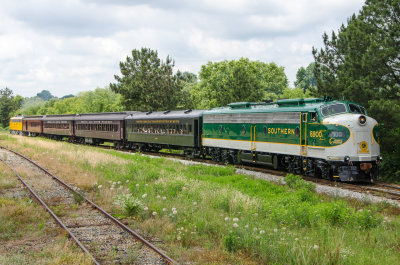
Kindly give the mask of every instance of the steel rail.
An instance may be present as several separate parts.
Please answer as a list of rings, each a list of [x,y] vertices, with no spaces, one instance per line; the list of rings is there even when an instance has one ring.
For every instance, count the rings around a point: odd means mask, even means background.
[[[377,182],[379,183],[375,183],[379,186],[381,186],[394,189],[396,190],[400,190],[400,186],[396,185],[392,185],[384,183],[383,183]]]
[[[49,175],[58,182],[65,187],[74,193],[80,196],[94,208],[101,212],[105,216],[111,220],[120,227],[127,232],[133,236],[144,244],[162,257],[167,263],[172,264],[176,264],[176,262],[169,257],[159,249],[134,231],[125,225],[105,211],[93,202],[81,194],[76,191],[70,186],[58,178],[53,174],[46,169],[39,165],[34,161],[21,154],[6,147],[0,146],[0,148],[7,150],[25,159],[33,164]]]
[[[31,188],[20,176],[17,172],[7,164],[4,160],[0,158],[1,161],[16,175],[19,180],[29,191],[34,197],[37,201],[39,201],[42,205],[52,216],[56,221],[64,230],[68,232],[69,235],[75,242],[92,260],[96,265],[100,265],[100,263],[95,259],[81,242],[75,236],[62,221],[62,220],[58,218],[55,214],[48,206]]]

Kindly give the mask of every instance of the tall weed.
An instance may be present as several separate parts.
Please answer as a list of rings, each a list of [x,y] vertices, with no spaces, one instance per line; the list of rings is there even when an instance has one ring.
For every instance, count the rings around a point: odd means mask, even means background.
[[[312,183],[304,181],[300,176],[289,173],[286,176],[284,179],[286,183],[290,188],[295,189],[305,189],[311,191],[315,190],[315,185]]]
[[[126,215],[129,216],[133,216],[138,215],[143,208],[143,205],[141,201],[132,195],[133,194],[127,193],[129,194],[120,194],[116,196],[115,197],[114,204],[118,206],[122,209],[123,209]]]

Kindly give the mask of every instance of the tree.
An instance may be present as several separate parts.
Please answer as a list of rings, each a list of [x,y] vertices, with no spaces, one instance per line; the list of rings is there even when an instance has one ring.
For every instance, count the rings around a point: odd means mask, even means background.
[[[316,95],[327,95],[337,98],[344,97],[364,105],[369,111],[370,115],[378,120],[381,125],[381,149],[387,161],[383,168],[383,175],[395,177],[400,181],[400,145],[398,141],[400,134],[399,126],[400,120],[400,0],[367,0],[360,13],[349,18],[346,26],[342,25],[337,34],[333,32],[330,39],[326,33],[323,36],[324,48],[319,50],[313,48],[313,53],[315,60],[315,74],[317,81]]]
[[[316,88],[316,79],[314,75],[315,63],[316,62],[311,62],[306,68],[302,67],[299,68],[296,74],[296,80],[294,83],[295,87],[297,87],[302,88],[304,93],[306,93],[307,88],[309,90],[313,88]]]
[[[36,96],[40,98],[45,101],[47,101],[55,97],[47,90],[42,90],[39,94],[38,92]]]
[[[12,116],[21,115],[20,111],[19,113],[18,111],[23,103],[24,99],[22,96],[18,95],[16,95],[13,99],[13,106],[14,106],[13,108],[14,110],[12,114],[10,115]]]
[[[267,64],[259,61],[251,61],[247,58],[240,58],[242,59],[229,61],[225,60],[220,62],[209,62],[201,67],[199,75],[200,81],[192,84],[191,96],[196,108],[208,108],[226,105],[233,102],[246,101],[260,101],[263,99],[276,99],[288,83],[283,67],[279,67],[274,63]]]
[[[9,120],[13,112],[20,107],[21,102],[21,98],[20,96],[16,97],[13,96],[13,91],[8,88],[7,87],[3,89],[0,89],[0,125],[3,127],[7,127],[9,124]]]
[[[191,92],[193,88],[197,84],[198,80],[197,76],[194,74],[189,72],[185,72],[181,73],[178,72],[177,74],[182,83],[182,89],[179,102],[178,105],[178,109],[194,109],[195,105],[193,101],[191,96]]]
[[[304,92],[304,91],[302,88],[298,87],[294,88],[287,88],[283,89],[282,93],[279,98],[284,99],[288,99],[305,98],[310,98],[311,96],[309,91]]]
[[[168,56],[165,61],[160,60],[157,52],[147,48],[143,48],[140,50],[132,50],[132,57],[127,56],[126,61],[120,63],[121,76],[116,75],[114,76],[117,81],[115,84],[110,84],[111,90],[123,96],[123,104],[126,109],[145,111],[156,110],[175,109],[178,104],[180,95],[182,88],[182,81],[179,74],[173,74],[174,61]]]
[[[66,95],[60,98],[61,99],[71,98],[75,96],[73,94],[69,94],[67,95]]]

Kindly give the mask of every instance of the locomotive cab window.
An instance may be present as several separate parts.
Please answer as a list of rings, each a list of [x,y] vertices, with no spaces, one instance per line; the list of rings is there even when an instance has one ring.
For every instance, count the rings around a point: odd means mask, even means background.
[[[317,113],[315,112],[310,112],[309,114],[310,118],[310,122],[316,122],[317,120]]]
[[[362,114],[366,115],[365,109],[363,107],[353,104],[349,104],[349,109],[351,113]]]
[[[333,104],[328,106],[322,107],[321,111],[324,116],[328,116],[338,114],[347,112],[346,107],[344,104],[340,103],[336,104]]]

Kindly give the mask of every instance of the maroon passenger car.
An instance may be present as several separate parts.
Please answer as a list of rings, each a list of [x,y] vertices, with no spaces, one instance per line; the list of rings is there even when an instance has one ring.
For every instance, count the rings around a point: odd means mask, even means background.
[[[73,125],[75,114],[68,114],[64,115],[49,115],[43,116],[43,134],[50,138],[60,140],[64,137],[68,137],[71,141],[73,139],[74,133],[74,127]]]
[[[42,120],[43,116],[39,115],[35,115],[37,116],[24,116],[23,121],[22,120],[23,124],[22,129],[23,135],[36,136],[42,134],[43,130],[43,125]]]
[[[75,136],[77,141],[81,143],[97,144],[101,144],[105,142],[113,142],[117,146],[122,146],[124,141],[124,119],[129,115],[136,112],[111,112],[109,113],[102,113],[80,114],[75,115]]]

